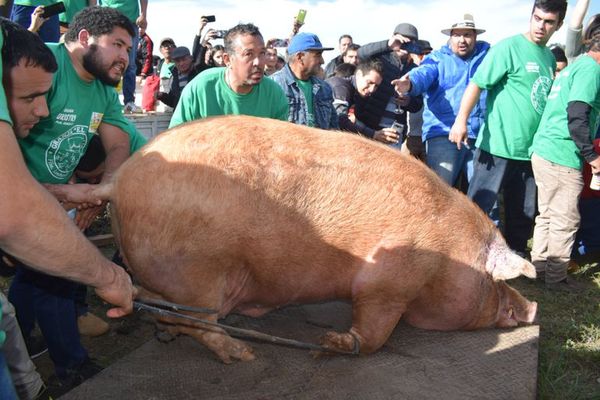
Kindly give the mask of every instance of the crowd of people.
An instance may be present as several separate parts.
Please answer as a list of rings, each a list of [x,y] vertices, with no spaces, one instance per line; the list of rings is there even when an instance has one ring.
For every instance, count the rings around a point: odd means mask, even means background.
[[[172,113],[170,127],[211,116],[243,114],[287,121],[291,123],[358,134],[421,160],[449,185],[463,190],[502,230],[510,247],[536,265],[539,280],[550,290],[580,291],[581,285],[566,275],[573,256],[600,251],[598,204],[600,191],[588,189],[592,174],[600,174],[600,146],[597,139],[600,107],[600,15],[596,15],[583,27],[590,0],[578,0],[569,23],[565,47],[547,47],[552,36],[563,24],[567,7],[566,0],[535,0],[527,30],[492,45],[478,38],[486,32],[468,12],[449,26],[439,26],[448,43],[435,51],[410,22],[399,23],[388,38],[359,46],[348,33],[339,36],[339,54],[324,67],[323,52],[335,50],[324,46],[316,33],[301,32],[302,22],[294,21],[289,38],[265,40],[257,26],[243,22],[224,32],[206,28],[210,18],[202,17],[191,49],[176,45],[172,37],[158,41],[161,58],[153,57],[153,42],[147,32],[147,1],[91,0],[65,1],[66,11],[59,16],[44,17],[45,1],[15,0],[10,19],[0,19],[3,89],[0,93],[0,160],[12,168],[2,168],[0,182],[11,189],[11,196],[0,201],[0,243],[2,261],[16,272],[7,298],[0,292],[0,399],[49,398],[48,392],[27,352],[36,324],[40,329],[57,373],[50,387],[53,395],[63,393],[99,370],[81,344],[82,321],[90,321],[99,330],[105,330],[104,323],[85,309],[85,285],[93,287],[101,298],[117,306],[109,311],[111,318],[130,313],[136,291],[124,269],[103,257],[81,233],[103,209],[108,199],[101,188],[129,156],[146,142],[123,114],[140,110],[135,103],[136,80],[144,86],[144,108],[150,110],[158,104]],[[115,89],[122,80],[123,103]],[[533,244],[528,255],[528,241],[533,233]],[[222,37],[223,45],[213,43]]]

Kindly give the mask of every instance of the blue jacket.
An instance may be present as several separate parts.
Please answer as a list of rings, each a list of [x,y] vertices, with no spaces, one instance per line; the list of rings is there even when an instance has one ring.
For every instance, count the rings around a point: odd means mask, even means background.
[[[280,85],[284,91],[288,100],[289,108],[289,112],[288,121],[296,124],[307,125],[308,119],[308,113],[306,99],[295,78],[288,64],[282,69],[269,77]],[[314,121],[315,127],[323,129],[339,129],[338,118],[337,114],[333,106],[333,93],[331,87],[323,80],[313,76],[309,78],[313,87],[313,103]]]
[[[409,75],[412,86],[409,95],[414,96],[425,93],[425,106],[423,114],[423,141],[440,136],[447,136],[454,122],[459,109],[462,97],[475,72],[490,48],[489,42],[477,41],[474,51],[470,58],[465,60],[453,54],[448,44],[433,52],[425,58],[419,67],[410,71]],[[483,91],[479,100],[469,117],[467,126],[469,138],[476,138],[485,116],[487,91]]]

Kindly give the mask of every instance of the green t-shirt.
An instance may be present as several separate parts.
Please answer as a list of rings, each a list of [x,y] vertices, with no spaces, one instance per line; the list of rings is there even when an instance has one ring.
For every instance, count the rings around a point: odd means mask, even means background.
[[[96,79],[91,82],[84,81],[76,73],[64,44],[47,44],[54,54],[58,64],[58,71],[54,74],[52,86],[47,96],[49,115],[34,126],[27,137],[18,140],[27,165],[34,178],[42,183],[63,184],[67,182],[87,148],[92,135],[96,133],[101,123],[106,123],[127,131],[127,122],[122,113],[122,108],[115,88],[104,84]]]
[[[175,66],[174,62],[164,62],[161,67],[159,75],[160,79],[168,79],[172,77],[172,71]]]
[[[217,115],[249,115],[276,119],[288,121],[288,104],[285,94],[279,85],[271,79],[263,78],[259,84],[254,86],[249,94],[237,94],[225,82],[225,75],[226,68],[211,68],[199,74],[183,89],[180,99],[170,122],[169,129],[186,122]]]
[[[57,0],[14,0],[14,5],[30,6],[34,7],[41,6],[47,6],[53,4],[57,2]]]
[[[598,116],[600,109],[600,65],[588,55],[584,55],[560,72],[553,85],[538,129],[534,137],[530,153],[535,153],[544,159],[563,166],[581,170],[583,166],[583,159],[568,130],[568,124],[567,107],[570,102],[577,101],[586,103],[592,107],[589,117],[589,129],[590,141],[594,139],[598,126]]]
[[[312,82],[309,80],[303,81],[305,80],[295,79],[298,86],[302,92],[305,98],[307,110],[307,126],[314,127],[315,125],[314,113],[313,98],[313,91],[312,93],[313,87]]]
[[[137,129],[134,123],[127,119],[127,127],[125,130],[128,134],[130,138],[130,154],[132,154],[138,150],[145,145],[148,141]]]
[[[59,15],[59,21],[67,24],[71,22],[75,14],[88,6],[88,0],[62,0],[65,6],[65,12],[60,14]]]
[[[140,10],[138,0],[101,0],[99,5],[116,9],[128,17],[131,21],[135,23],[140,14]]]
[[[5,121],[11,124],[11,120],[9,115],[7,103],[4,91],[3,86],[0,86],[0,120]],[[0,349],[5,341],[6,335],[4,331],[0,330]],[[0,34],[0,50],[3,45],[4,38],[3,34]],[[1,53],[0,56],[0,76],[2,76],[2,64]],[[2,309],[0,305],[0,322],[2,318]]]
[[[522,33],[503,40],[491,48],[474,75],[472,80],[479,88],[488,90],[487,99],[487,112],[476,142],[476,146],[494,155],[514,160],[530,160],[529,149],[541,118],[552,83],[556,62],[550,50],[543,46],[539,46],[529,41]]]

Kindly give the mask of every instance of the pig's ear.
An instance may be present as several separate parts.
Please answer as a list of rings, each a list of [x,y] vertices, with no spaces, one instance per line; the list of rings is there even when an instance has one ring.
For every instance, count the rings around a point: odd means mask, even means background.
[[[486,265],[486,271],[491,274],[494,280],[508,280],[519,276],[524,275],[530,278],[535,278],[536,274],[535,267],[529,262],[516,254],[507,248],[502,251],[490,251]]]

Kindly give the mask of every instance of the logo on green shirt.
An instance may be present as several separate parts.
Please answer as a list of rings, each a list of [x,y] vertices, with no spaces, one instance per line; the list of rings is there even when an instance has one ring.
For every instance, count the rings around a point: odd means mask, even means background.
[[[547,95],[549,92],[552,85],[552,80],[545,76],[540,76],[534,83],[532,87],[531,96],[531,100],[533,107],[538,114],[542,116],[547,100]]]
[[[68,179],[72,174],[84,153],[86,148],[88,127],[83,125],[76,125],[55,139],[51,141],[46,151],[45,160],[47,169],[54,178],[61,179]]]

